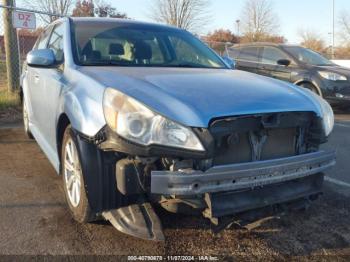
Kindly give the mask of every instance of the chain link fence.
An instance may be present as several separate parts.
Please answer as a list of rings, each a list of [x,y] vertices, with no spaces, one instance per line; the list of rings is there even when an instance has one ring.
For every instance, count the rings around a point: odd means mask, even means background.
[[[2,8],[0,8],[0,91],[7,89],[7,84],[6,57],[5,53],[4,36],[4,22],[3,24],[4,18],[4,9]]]
[[[12,13],[12,9],[8,8],[1,8],[2,16],[2,23],[0,23],[2,32],[2,42],[1,40],[2,45],[0,48],[4,54],[2,57],[2,64],[4,64],[4,57],[6,66],[5,68],[6,72],[1,73],[6,75],[6,80],[8,88],[9,93],[14,93],[19,90],[20,63],[17,32],[13,25]]]
[[[32,49],[37,39],[41,32],[41,26],[34,29],[23,29],[15,28],[13,18],[14,12],[25,14],[43,14],[43,12],[12,7],[13,1],[9,0],[3,1],[4,5],[0,5],[0,100],[5,94],[18,94],[20,90],[20,82],[21,70],[27,55]],[[44,13],[45,15],[49,15],[57,17],[57,14]]]

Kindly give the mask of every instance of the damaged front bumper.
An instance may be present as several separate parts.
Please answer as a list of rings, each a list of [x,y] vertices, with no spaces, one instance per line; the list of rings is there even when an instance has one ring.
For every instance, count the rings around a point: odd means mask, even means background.
[[[204,172],[191,170],[181,170],[176,172],[168,171],[152,171],[151,176],[151,194],[186,196],[238,190],[260,187],[267,185],[289,181],[305,177],[322,172],[334,165],[336,156],[334,152],[319,151],[317,152],[279,159],[246,163],[219,166],[215,166]]]

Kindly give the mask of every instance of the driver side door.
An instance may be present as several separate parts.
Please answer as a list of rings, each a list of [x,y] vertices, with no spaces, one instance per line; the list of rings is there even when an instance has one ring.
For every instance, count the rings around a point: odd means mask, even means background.
[[[263,49],[261,59],[259,64],[258,71],[259,74],[274,78],[285,81],[291,81],[291,76],[293,64],[291,58],[282,51],[275,47],[271,46],[265,46]],[[285,59],[291,61],[291,63],[289,66],[279,65],[277,62],[282,59]]]
[[[26,90],[25,89],[26,95],[27,107],[29,111],[30,117],[30,121],[33,126],[31,128],[35,137],[39,140],[38,136],[42,136],[45,125],[45,116],[46,98],[47,100],[44,83],[42,79],[42,75],[45,69],[43,69],[31,66],[27,66],[27,70],[28,86]],[[34,50],[46,49],[50,35],[52,30],[52,26],[50,26],[42,33]]]
[[[55,66],[50,68],[43,68],[40,76],[43,85],[42,90],[45,95],[45,102],[42,107],[43,117],[43,121],[45,125],[43,129],[43,133],[48,142],[51,149],[55,151],[56,149],[56,124],[58,116],[59,98],[61,93],[65,86],[66,81],[64,75],[64,47],[63,40],[65,28],[65,23],[59,23],[54,26],[50,38],[48,42],[47,48],[52,50],[54,54],[55,58]]]

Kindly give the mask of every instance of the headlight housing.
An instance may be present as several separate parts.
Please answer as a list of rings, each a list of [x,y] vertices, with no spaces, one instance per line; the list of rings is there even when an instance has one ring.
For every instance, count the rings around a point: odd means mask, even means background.
[[[112,88],[105,89],[103,104],[105,118],[108,126],[120,136],[126,139],[146,146],[154,144],[185,149],[197,151],[206,151],[197,137],[190,128],[185,127],[152,111],[142,104],[134,99]]]
[[[322,97],[307,89],[305,90],[318,101],[318,103],[320,107],[322,115],[323,125],[325,131],[325,135],[328,136],[330,135],[333,130],[334,126],[334,120],[335,122],[333,110],[332,109],[328,102],[322,98]]]
[[[337,73],[324,71],[318,71],[319,75],[323,78],[331,81],[347,81],[347,77]]]
[[[321,106],[323,113],[323,123],[325,131],[326,136],[329,136],[333,130],[334,126],[334,114],[332,109],[328,102],[323,99],[320,97],[319,96],[320,100]]]

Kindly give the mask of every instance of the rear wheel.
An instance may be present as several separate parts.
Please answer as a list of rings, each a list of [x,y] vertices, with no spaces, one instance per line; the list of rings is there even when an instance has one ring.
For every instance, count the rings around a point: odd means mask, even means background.
[[[92,213],[88,200],[84,184],[83,172],[81,167],[81,163],[76,142],[75,136],[70,126],[68,126],[64,134],[61,152],[62,170],[63,185],[65,193],[66,199],[68,205],[72,215],[75,220],[81,223],[89,222],[95,220],[95,214]]]
[[[26,102],[23,97],[22,105],[23,121],[25,135],[30,139],[33,139],[33,136],[31,132],[30,133],[29,124],[29,118]]]

